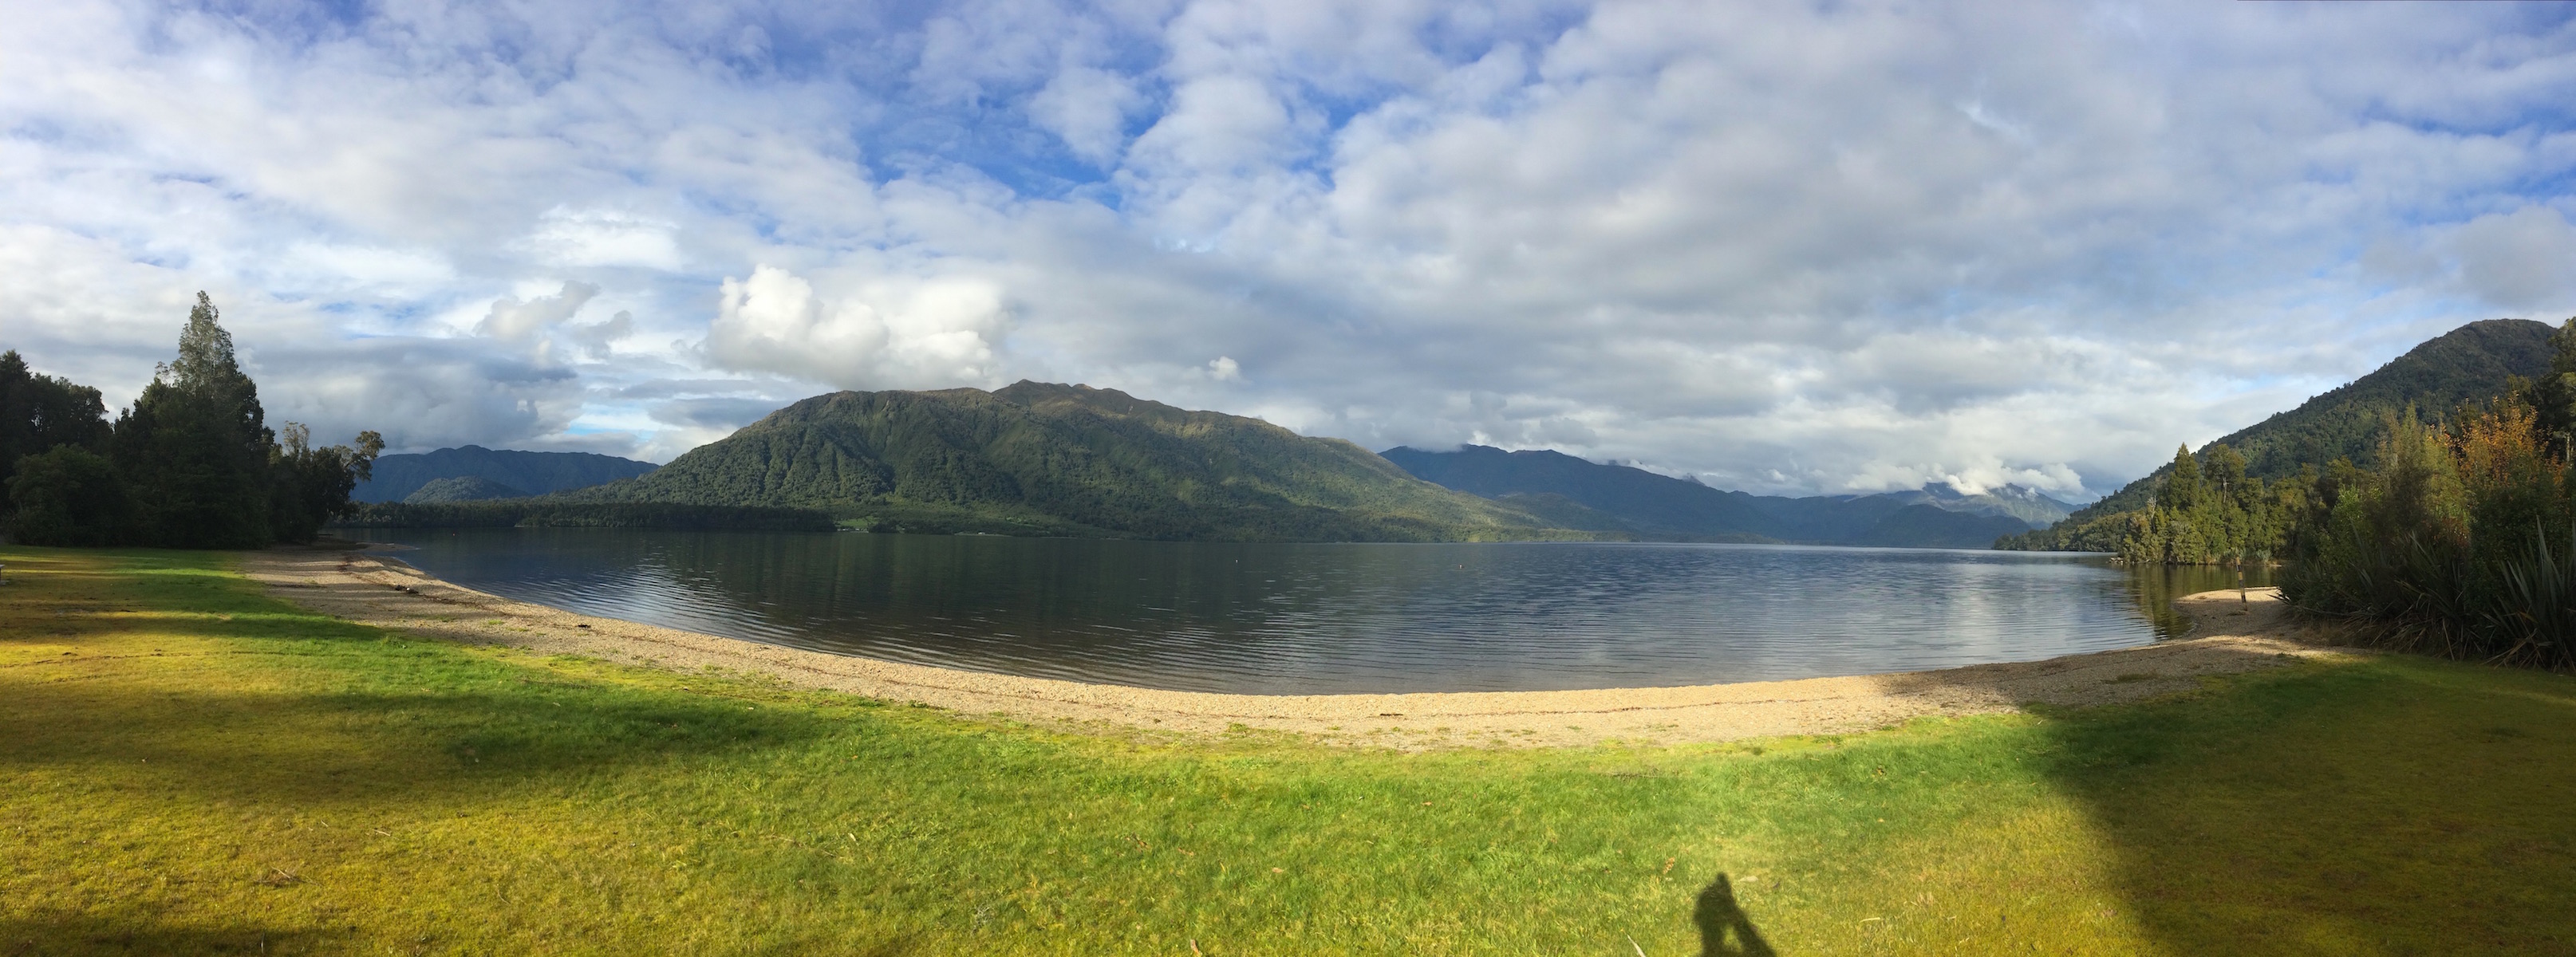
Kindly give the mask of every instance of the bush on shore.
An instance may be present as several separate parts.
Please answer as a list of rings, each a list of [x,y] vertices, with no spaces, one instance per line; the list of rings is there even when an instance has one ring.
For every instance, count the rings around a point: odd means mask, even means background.
[[[2500,400],[2462,409],[2440,425],[2422,425],[2410,415],[2392,417],[2373,470],[2339,462],[2316,482],[2312,502],[2293,536],[2294,559],[2282,576],[2285,598],[2308,612],[2349,619],[2376,645],[2455,658],[2565,671],[2576,665],[2576,498],[2567,467],[2571,435],[2576,432],[2576,318],[2559,332],[2552,374],[2540,382],[2521,382]]]

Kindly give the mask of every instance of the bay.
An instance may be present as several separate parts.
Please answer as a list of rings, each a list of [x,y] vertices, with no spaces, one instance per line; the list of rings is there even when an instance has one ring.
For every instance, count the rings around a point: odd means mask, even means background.
[[[2151,643],[2183,627],[2163,606],[2174,595],[2235,584],[2232,570],[2153,569],[2133,574],[2101,556],[2013,552],[1689,544],[1259,544],[900,535],[690,532],[590,529],[377,529],[367,537],[414,546],[394,556],[459,585],[559,609],[804,649],[969,670],[1178,690],[1265,694],[1546,690],[1683,685],[1893,672],[2042,658]]]

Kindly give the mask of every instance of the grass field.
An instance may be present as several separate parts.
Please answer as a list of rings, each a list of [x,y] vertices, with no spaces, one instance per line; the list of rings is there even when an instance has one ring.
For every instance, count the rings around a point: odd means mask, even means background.
[[[2218,681],[2180,699],[2087,711],[1931,721],[1864,735],[1717,746],[1404,753],[1331,749],[1261,735],[1189,740],[1051,730],[712,675],[681,675],[410,640],[295,610],[233,573],[225,555],[14,549],[0,591],[0,954],[175,953],[1455,953],[1666,955],[1749,953],[2576,953],[2576,679],[2407,659],[2299,665]]]

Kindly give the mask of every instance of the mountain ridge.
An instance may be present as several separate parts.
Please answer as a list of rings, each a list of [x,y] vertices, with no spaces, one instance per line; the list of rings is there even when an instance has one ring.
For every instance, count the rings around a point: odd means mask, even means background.
[[[650,463],[592,453],[501,450],[471,444],[428,452],[384,455],[375,460],[371,479],[358,484],[351,494],[352,502],[401,502],[431,483],[448,479],[480,479],[524,495],[540,495],[577,489],[649,473],[658,467]]]
[[[1511,506],[1426,483],[1349,441],[1304,436],[1258,419],[1174,407],[1110,389],[1023,381],[1001,389],[843,391],[800,400],[647,475],[555,496],[567,500],[810,507],[870,529],[1191,539],[1311,541],[1374,540],[1407,541],[1598,537]]]
[[[1509,450],[1466,444],[1453,451],[1430,451],[1402,445],[1379,454],[1417,476],[1456,490],[1509,501],[1515,496],[1554,495],[1614,518],[1640,537],[1674,540],[1774,542],[1902,547],[1987,547],[2000,535],[2026,532],[2050,518],[2063,517],[2073,507],[2014,485],[2015,495],[1970,494],[1940,485],[1894,493],[1794,498],[1715,489],[1694,480],[1662,475],[1627,465],[1593,462],[1553,450]]]

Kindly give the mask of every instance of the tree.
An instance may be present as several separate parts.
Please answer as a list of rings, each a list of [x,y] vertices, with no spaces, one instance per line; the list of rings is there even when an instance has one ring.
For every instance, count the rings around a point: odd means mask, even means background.
[[[372,464],[385,446],[381,436],[373,431],[360,432],[355,446],[311,447],[309,428],[291,421],[284,426],[271,465],[275,483],[270,508],[271,529],[275,539],[292,542],[311,542],[331,518],[348,513],[354,507],[349,498],[357,483],[372,477]]]
[[[2536,416],[2535,428],[2549,456],[2563,460],[2568,458],[2571,440],[2576,438],[2576,317],[2570,317],[2550,340],[2555,349],[2549,372],[2528,385],[2531,406]]]
[[[146,543],[171,547],[216,548],[262,547],[272,541],[270,462],[273,443],[253,382],[237,367],[231,335],[219,325],[219,311],[202,291],[181,335],[176,360],[160,366],[132,407],[118,417],[111,444],[113,462],[133,490]]]
[[[16,350],[0,352],[0,483],[13,476],[19,458],[45,452],[63,444],[94,448],[102,445],[109,431],[99,390],[73,383],[67,379],[34,373]]]
[[[133,513],[127,491],[107,458],[76,445],[61,444],[48,451],[19,458],[17,472],[6,483],[7,498],[17,507],[11,531],[25,544],[94,547],[124,543],[131,538]]]
[[[2158,504],[2177,511],[2188,512],[2198,504],[2202,491],[2201,473],[2197,460],[2186,445],[2179,447],[2170,473],[2166,481]]]

